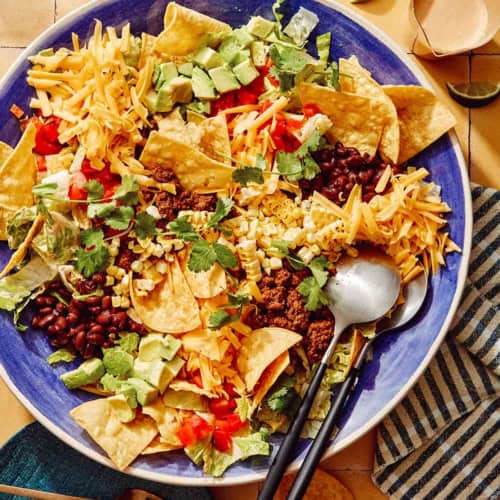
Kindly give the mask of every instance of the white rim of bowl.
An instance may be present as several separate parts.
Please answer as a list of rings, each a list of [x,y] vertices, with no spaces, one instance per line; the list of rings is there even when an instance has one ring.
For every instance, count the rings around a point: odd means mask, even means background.
[[[454,129],[449,135],[460,169],[462,184],[464,188],[464,242],[460,267],[457,278],[457,287],[448,313],[437,337],[417,370],[386,406],[347,438],[332,444],[325,453],[323,460],[347,447],[378,424],[404,397],[426,368],[445,337],[460,301],[467,276],[472,237],[472,203],[470,190],[466,189],[469,184],[467,167]],[[217,478],[211,477],[183,477],[162,473],[150,472],[130,465],[124,472],[134,476],[152,481],[182,486],[231,486],[251,483],[264,480],[267,473],[255,473],[242,476]],[[360,25],[397,55],[409,68],[423,86],[433,91],[432,85],[422,71],[393,39],[360,14],[340,4],[335,0],[315,0],[315,1],[340,12]],[[118,470],[112,462],[99,453],[89,448],[61,429],[44,416],[16,387],[2,365],[0,365],[0,375],[8,387],[18,399],[38,421],[52,433],[64,442],[93,460],[114,469]],[[40,34],[22,53],[0,81],[0,88],[8,81],[19,65],[23,63],[35,45],[47,36],[63,28],[68,28],[76,18],[92,10],[97,6],[101,7],[116,0],[94,0],[68,14]],[[286,473],[295,472],[300,466],[302,460],[295,460],[289,466]]]

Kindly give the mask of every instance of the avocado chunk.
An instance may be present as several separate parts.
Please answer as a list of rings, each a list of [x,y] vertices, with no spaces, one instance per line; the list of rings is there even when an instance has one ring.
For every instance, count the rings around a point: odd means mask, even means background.
[[[231,36],[235,38],[236,41],[241,48],[245,48],[250,46],[250,45],[254,40],[254,38],[245,27],[241,27],[243,28],[239,28],[232,31]]]
[[[250,49],[241,49],[239,53],[236,56],[231,63],[233,67],[245,61],[250,59],[251,56]]]
[[[99,358],[93,358],[83,362],[77,369],[62,374],[60,378],[68,389],[74,389],[81,386],[95,383],[104,375],[105,371],[103,363]]]
[[[210,101],[194,101],[186,105],[187,109],[199,114],[210,114],[211,112],[211,105]]]
[[[205,71],[200,68],[197,67],[193,68],[192,81],[192,89],[195,96],[199,99],[215,99],[216,97],[215,89],[213,81],[210,78]]]
[[[126,375],[132,368],[134,359],[132,355],[128,353],[124,350],[118,347],[106,349],[103,357],[103,361],[106,372],[107,372],[113,375],[120,376]]]
[[[209,47],[203,47],[193,56],[193,61],[207,70],[224,64],[224,61],[220,55],[216,51]]]
[[[140,359],[136,359],[134,363],[134,377],[139,378],[146,381],[158,389],[160,393],[163,393],[170,382],[177,374],[184,362],[178,358],[176,358],[168,363],[158,359],[151,361],[141,361]]]
[[[125,423],[130,422],[134,419],[136,415],[135,410],[130,407],[128,403],[127,398],[122,394],[117,395],[113,396],[107,398],[111,406],[113,412],[121,422]]]
[[[258,38],[266,38],[270,34],[274,27],[274,23],[260,16],[253,16],[247,24],[247,29],[249,33]]]
[[[142,338],[140,343],[138,357],[142,361],[151,361],[155,359],[165,359],[168,361],[172,360],[177,352],[181,345],[181,341],[169,335],[165,336],[162,334],[149,334]]]
[[[185,76],[190,77],[192,76],[193,69],[193,65],[191,62],[187,62],[178,65],[177,68],[178,73]]]
[[[131,35],[129,41],[129,46],[127,50],[123,55],[125,63],[129,66],[135,67],[137,68],[139,62],[141,51],[142,42],[141,38],[137,37]]]
[[[237,56],[242,49],[235,36],[228,36],[222,43],[219,48],[218,52],[227,64],[228,62],[230,65]]]
[[[139,378],[132,377],[132,378],[127,379],[127,383],[136,390],[137,402],[143,406],[147,405],[153,402],[158,396],[158,390],[147,382]]]
[[[230,91],[239,89],[240,85],[235,77],[229,67],[225,66],[221,66],[216,68],[209,70],[209,74],[212,79],[217,90],[221,93],[225,93]]]
[[[134,332],[128,332],[126,333],[119,333],[120,339],[115,341],[115,344],[119,345],[121,349],[129,353],[136,351],[138,347],[140,338],[139,334]]]
[[[109,373],[105,373],[101,379],[100,378],[100,383],[103,387],[104,391],[114,393],[118,392],[123,382],[113,375]]]
[[[247,85],[254,81],[259,75],[259,73],[251,61],[248,58],[247,60],[239,64],[233,68],[233,72],[242,85]]]
[[[155,90],[157,91],[166,84],[173,80],[174,78],[178,76],[178,72],[175,63],[171,62],[167,62],[156,66],[153,75],[153,82],[155,86]]]
[[[124,395],[128,403],[131,408],[136,408],[138,403],[137,398],[137,392],[133,385],[129,384],[127,380],[120,383],[120,387],[117,393]]]
[[[107,373],[101,378],[100,383],[105,391],[117,394],[123,394],[126,398],[130,407],[134,409],[137,405],[137,396],[135,388],[125,380],[121,380],[109,373]]]
[[[158,95],[153,89],[150,89],[146,94],[144,98],[144,102],[149,111],[152,113],[156,112],[156,106]]]
[[[198,394],[187,391],[176,391],[168,389],[163,396],[163,402],[167,407],[185,410],[199,411],[204,412],[208,411],[208,404],[205,398]]]
[[[251,46],[251,57],[253,62],[256,67],[262,67],[266,65],[267,56],[268,52],[267,47],[265,43],[261,41],[254,41]]]
[[[176,77],[169,82],[164,84],[158,91],[155,107],[156,112],[167,112],[171,111],[174,105],[178,103],[186,103],[191,101],[192,97],[192,86],[190,78],[182,77]]]

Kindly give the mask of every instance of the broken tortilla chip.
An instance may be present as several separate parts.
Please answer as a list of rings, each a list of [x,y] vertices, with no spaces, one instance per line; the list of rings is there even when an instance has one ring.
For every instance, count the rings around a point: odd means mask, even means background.
[[[82,404],[69,412],[77,424],[81,426],[108,455],[118,469],[123,470],[144,450],[155,437],[158,431],[153,420],[148,417],[137,416],[135,420],[126,424],[122,423],[112,410],[112,406],[108,399],[96,399]]]
[[[340,77],[341,84],[344,91],[344,85],[347,91],[355,94],[373,99],[381,103],[382,109],[386,116],[386,123],[383,129],[379,147],[380,152],[383,158],[396,163],[398,159],[400,138],[398,116],[395,106],[391,100],[384,91],[381,85],[372,78],[371,73],[360,65],[358,60],[354,55],[347,59],[339,58],[339,70],[341,75],[349,75]]]
[[[433,92],[425,88],[417,86],[382,86],[385,92],[391,99],[397,108],[400,130],[400,149],[398,163],[402,163],[413,157],[455,126],[456,119],[446,106],[440,102]]]
[[[354,500],[352,493],[339,481],[332,475],[317,468],[302,500]],[[295,478],[295,474],[291,474],[284,477],[281,482],[275,498],[277,500],[286,500],[287,497]]]
[[[0,240],[7,240],[7,225],[8,221],[14,214],[20,208],[33,205],[33,200],[32,189],[36,181],[36,161],[32,152],[35,142],[36,129],[34,125],[30,123],[24,133],[14,150],[9,150],[4,144],[0,154],[2,159],[5,158],[0,164]]]
[[[199,47],[201,42],[205,39],[203,35],[211,33],[222,33],[231,31],[231,27],[227,24],[193,10],[184,7],[174,2],[170,2],[167,6],[164,19],[164,29],[157,38],[155,48],[158,52],[174,56],[184,56],[190,54]]]
[[[4,269],[0,273],[0,278],[6,275],[11,271],[19,264],[23,261],[30,247],[32,242],[35,237],[40,231],[44,223],[45,219],[42,215],[37,215],[30,229],[27,234],[25,239],[11,256],[10,260],[6,265]]]
[[[133,305],[139,319],[147,326],[156,332],[178,334],[190,331],[201,326],[201,321],[197,302],[191,291],[177,259],[172,262],[167,262],[168,270],[164,280],[157,285],[154,290],[144,297],[139,295],[135,289],[134,280],[130,280],[130,293]]]
[[[333,123],[332,128],[327,132],[327,136],[331,142],[339,141],[346,146],[355,147],[362,154],[366,153],[373,157],[377,151],[385,121],[385,116],[383,112],[383,106],[380,101],[349,93],[339,92],[329,88],[309,83],[302,83],[299,87],[299,94],[302,104],[315,104],[321,112],[329,117]]]
[[[290,359],[288,351],[285,351],[268,366],[264,371],[258,382],[256,390],[252,399],[251,414],[257,408],[267,393],[290,363]]]
[[[155,402],[146,406],[143,406],[142,411],[144,414],[148,415],[156,422],[161,438],[162,443],[169,445],[175,448],[182,447],[182,445],[176,433],[180,427],[182,420],[178,410],[176,409],[165,406],[160,397]]]
[[[290,330],[274,327],[268,327],[255,330],[242,340],[242,346],[237,361],[237,366],[244,381],[248,391],[252,391],[266,368],[277,358],[302,339],[302,336]]]
[[[170,137],[165,137],[155,131],[150,134],[140,158],[141,162],[149,168],[160,167],[172,170],[176,175],[184,189],[194,192],[203,193],[212,193],[226,190],[231,183],[233,168],[210,158],[205,154],[189,145]]]
[[[182,444],[177,445],[173,445],[162,441],[160,436],[157,436],[141,453],[141,455],[147,455],[159,453],[172,451],[177,449],[182,448]]]
[[[218,114],[220,115],[203,120],[199,125],[199,129],[201,130],[200,149],[208,156],[223,163],[230,163],[231,151],[231,146],[225,114]]]
[[[187,267],[187,265],[184,266],[184,274],[191,290],[196,298],[201,298],[206,299],[214,297],[218,295],[225,290],[227,285],[226,280],[226,274],[223,268],[219,264],[215,263],[208,271],[196,272],[190,271]]]
[[[198,387],[196,384],[181,380],[175,380],[169,384],[169,389],[176,391],[185,391],[209,397],[210,398],[215,398],[219,396],[216,393],[209,390]]]

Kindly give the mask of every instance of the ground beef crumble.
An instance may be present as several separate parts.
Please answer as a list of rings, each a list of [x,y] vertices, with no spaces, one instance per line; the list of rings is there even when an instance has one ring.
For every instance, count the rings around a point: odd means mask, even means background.
[[[184,190],[174,172],[168,169],[157,167],[152,171],[152,177],[158,182],[175,184],[176,190],[176,195],[166,192],[162,192],[157,195],[156,201],[156,205],[162,218],[167,222],[175,219],[180,211],[184,210],[207,211],[214,211],[216,206],[217,198],[214,194],[201,195]]]
[[[286,269],[281,269],[272,272],[269,276],[265,276],[258,284],[262,294],[262,301],[255,310],[250,311],[244,319],[246,323],[253,328],[258,328],[269,326],[285,328],[296,332],[304,337],[303,346],[310,361],[315,362],[320,360],[333,333],[334,319],[329,309],[325,307],[313,312],[307,311],[304,306],[304,302],[300,293],[296,288],[304,278],[310,275],[309,270],[294,271]]]

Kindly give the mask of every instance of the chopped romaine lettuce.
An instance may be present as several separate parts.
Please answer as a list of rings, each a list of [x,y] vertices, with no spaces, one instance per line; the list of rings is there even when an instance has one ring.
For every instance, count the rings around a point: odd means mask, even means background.
[[[186,455],[192,460],[194,464],[200,466],[203,462],[204,456],[210,448],[211,437],[209,435],[206,439],[196,442],[189,446],[184,448]]]
[[[35,290],[55,278],[57,271],[55,266],[49,264],[39,257],[34,257],[30,262],[19,271],[0,280],[0,309],[13,311],[17,305],[31,294]]]
[[[36,207],[24,207],[17,211],[13,217],[9,222],[7,226],[7,240],[10,249],[17,249],[25,240],[28,233],[31,228],[36,215]]]
[[[134,332],[128,333],[120,333],[120,339],[114,342],[122,348],[121,349],[129,353],[137,350],[140,338],[138,334]]]
[[[63,362],[67,363],[72,361],[76,358],[75,354],[71,353],[68,349],[62,348],[52,353],[52,354],[47,357],[47,362],[51,365]]]
[[[331,39],[331,32],[327,32],[318,36],[316,39],[316,44],[318,56],[321,61],[327,62],[329,58],[330,53]]]
[[[236,411],[238,414],[241,420],[244,421],[248,419],[250,415],[250,410],[251,404],[250,400],[246,397],[242,396],[236,399],[237,408],[236,406]]]
[[[300,47],[304,46],[311,33],[319,22],[318,16],[312,12],[302,7],[301,6],[297,13],[293,15],[288,24],[283,31],[287,35]]]

